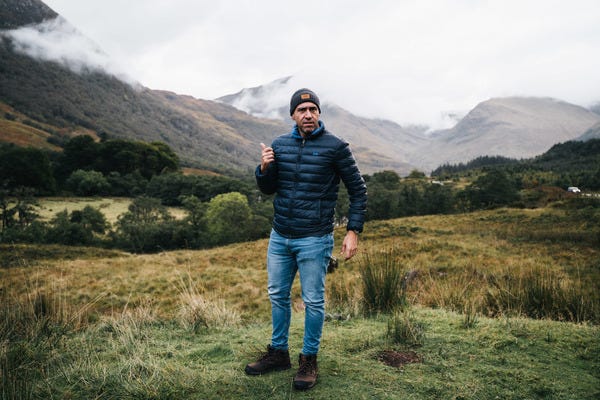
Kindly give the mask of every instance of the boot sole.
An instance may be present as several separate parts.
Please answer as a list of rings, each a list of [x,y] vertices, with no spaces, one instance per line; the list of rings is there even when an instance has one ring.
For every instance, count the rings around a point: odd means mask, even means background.
[[[272,372],[275,372],[287,370],[291,368],[291,364],[290,366],[286,366],[274,367],[274,368],[263,371],[261,371],[255,370],[246,366],[245,370],[245,374],[253,376],[257,376],[265,374]]]
[[[314,383],[298,382],[294,382],[294,388],[297,390],[303,391],[308,390],[312,388],[316,385],[316,380]]]

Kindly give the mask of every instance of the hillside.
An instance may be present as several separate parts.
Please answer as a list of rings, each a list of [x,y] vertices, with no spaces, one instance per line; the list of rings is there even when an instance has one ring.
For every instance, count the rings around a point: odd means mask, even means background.
[[[417,168],[427,172],[442,164],[465,162],[480,156],[501,156],[515,158],[529,158],[541,154],[557,143],[577,139],[595,124],[600,122],[600,115],[584,108],[555,99],[539,98],[508,97],[490,99],[479,104],[450,129],[425,133],[427,127],[401,126],[391,121],[361,118],[330,103],[324,103],[322,118],[333,132],[338,132],[354,144],[359,152],[370,150],[369,158],[383,157],[382,165],[386,164],[388,159],[395,161],[400,168],[392,166],[393,170],[404,172],[409,168]],[[281,92],[289,90],[290,76],[258,87],[245,89],[235,94],[224,96],[218,99],[255,115],[268,115],[286,119],[286,99]],[[582,139],[593,137],[594,129]]]
[[[598,122],[591,127],[580,136],[577,140],[584,141],[586,141],[592,139],[600,139],[600,122]]]
[[[41,1],[37,0],[0,0],[0,30],[17,28],[21,26],[38,23],[48,19],[56,18],[58,14]]]
[[[92,131],[99,135],[148,141],[163,141],[176,151],[185,165],[236,174],[244,173],[255,164],[257,143],[268,140],[283,129],[282,124],[272,121],[257,119],[226,105],[194,99],[187,96],[179,98],[176,94],[142,88],[135,88],[110,75],[94,71],[88,71],[77,74],[56,63],[38,61],[14,52],[9,41],[4,40],[0,45],[0,100],[29,119],[41,124],[55,126],[54,130],[69,134]],[[255,147],[250,145],[256,139]]]
[[[54,148],[71,136],[84,133],[99,137],[108,137],[165,142],[177,153],[184,165],[234,175],[248,175],[256,165],[260,142],[269,143],[276,136],[290,130],[290,121],[253,116],[221,102],[203,100],[162,90],[152,90],[133,83],[125,83],[113,75],[97,69],[84,67],[76,72],[71,68],[58,62],[36,59],[17,51],[14,38],[4,33],[0,45],[0,103],[6,111],[0,115],[4,129],[0,130],[0,140],[17,144]],[[363,173],[371,173],[384,169],[393,169],[405,174],[415,167],[398,159],[397,153],[405,154],[410,148],[397,146],[401,135],[419,141],[393,123],[375,121],[375,129],[369,129],[367,120],[362,120],[339,108],[332,108],[331,115],[336,116],[327,127],[352,142]],[[26,3],[4,0],[6,8],[4,12],[12,15],[1,28],[9,29],[54,18],[56,14],[41,2],[33,0]],[[31,125],[44,128],[40,132],[22,131],[25,120]],[[43,29],[57,29],[69,24],[65,21],[59,21]]]
[[[11,119],[17,113],[37,125],[46,127],[45,132],[54,138],[55,144],[64,141],[63,137],[90,131],[99,136],[165,142],[177,152],[185,165],[238,175],[248,173],[255,165],[260,141],[267,141],[288,128],[277,121],[256,118],[223,104],[141,87],[137,84],[126,83],[112,75],[96,68],[81,67],[76,73],[71,66],[54,61],[35,59],[19,51],[14,38],[5,32],[0,37],[0,103],[6,111],[0,115],[1,120]],[[40,1],[32,0],[27,2],[3,0],[4,19],[0,28],[9,29],[54,18],[56,14]],[[21,144],[28,142],[31,132],[23,133],[24,137],[16,137],[17,129],[0,132],[0,140]],[[61,29],[68,23],[62,19],[43,29]],[[38,145],[39,141],[31,139],[28,144]]]
[[[24,115],[16,112],[13,108],[0,101],[0,115],[4,116],[0,120],[0,142],[12,143],[24,147],[29,146],[42,149],[47,149],[55,151],[61,151],[60,147],[51,143],[53,138],[57,139],[58,131],[55,126],[36,123]]]
[[[590,139],[586,141],[569,141],[552,146],[549,150],[538,156],[532,158],[522,159],[507,158],[498,156],[492,157],[486,156],[476,158],[466,163],[452,164],[445,164],[432,171],[432,175],[442,179],[450,179],[450,177],[473,177],[491,168],[504,171],[526,187],[535,186],[544,186],[548,185],[562,187],[564,191],[569,186],[579,186],[588,191],[595,191],[600,189],[600,139]],[[539,187],[538,190],[545,190]]]
[[[83,36],[40,0],[1,0],[0,39],[0,141],[56,149],[71,136],[85,133],[99,138],[106,137],[165,142],[177,153],[184,166],[238,176],[248,176],[256,164],[260,142],[270,142],[275,136],[289,131],[291,122],[286,108],[291,94],[290,77],[219,98],[215,101],[203,100],[162,90],[152,90],[103,70],[102,66],[86,64],[85,59],[67,60],[63,58],[46,59],[37,43],[26,42],[13,30],[26,26],[40,38],[58,29],[61,34],[51,37],[56,40],[67,35]],[[580,137],[586,139],[597,135],[595,124],[600,123],[600,114],[558,100],[534,98],[514,98],[492,99],[479,104],[451,129],[427,134],[426,126],[403,126],[391,121],[361,117],[337,106],[323,93],[323,119],[328,129],[350,142],[363,172],[369,174],[383,170],[393,170],[404,176],[415,168],[427,172],[444,163],[464,162],[482,155],[498,155],[515,158],[532,157],[542,153],[555,144]],[[92,44],[91,50],[96,56],[103,52]]]
[[[360,117],[330,102],[322,101],[322,113],[321,118],[328,130],[348,141],[351,145],[362,171],[369,174],[383,170],[393,170],[402,175],[407,175],[411,170],[421,167],[408,161],[415,149],[427,143],[427,139],[423,134],[426,128],[422,127],[403,127],[393,121]],[[289,116],[289,98],[294,89],[290,87],[291,77],[286,77],[267,84],[251,88],[246,88],[237,93],[219,97],[217,101],[230,105],[255,116],[273,118],[284,122],[290,126],[292,122]]]
[[[554,144],[578,138],[586,130],[600,120],[598,115],[578,106],[552,99],[511,97],[492,99],[479,104],[470,112],[452,129],[436,132],[433,140],[427,147],[423,147],[420,152],[421,161],[431,167],[438,165],[442,162],[456,163],[485,155],[515,158],[529,158],[545,152]]]

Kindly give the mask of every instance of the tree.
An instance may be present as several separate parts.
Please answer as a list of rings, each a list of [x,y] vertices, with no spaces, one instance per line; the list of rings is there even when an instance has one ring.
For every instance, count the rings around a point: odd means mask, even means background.
[[[470,203],[471,209],[487,209],[510,204],[518,200],[519,196],[518,190],[516,184],[511,180],[506,172],[500,169],[490,169],[486,174],[482,175],[478,178],[465,190],[466,197]]]
[[[88,205],[81,210],[76,210],[72,211],[70,218],[70,222],[79,224],[87,231],[88,231],[100,234],[104,234],[109,225],[103,213],[97,209],[96,209]]]
[[[248,233],[252,219],[252,215],[247,198],[238,192],[233,192],[218,195],[209,202],[206,214],[206,219],[207,229],[211,239],[214,244],[224,244],[248,240]]]
[[[98,157],[98,146],[92,137],[87,135],[82,135],[71,138],[65,145],[57,166],[56,171],[57,178],[60,182],[64,182],[75,170],[89,170]]]
[[[452,192],[448,187],[437,184],[431,184],[426,186],[423,195],[422,201],[421,214],[443,214],[451,212],[454,207],[454,198]]]
[[[335,210],[335,223],[339,225],[345,225],[347,222],[347,216],[349,209],[349,198],[347,190],[342,182],[338,195],[338,199],[336,203]],[[273,213],[272,202],[269,205],[269,213],[262,214],[268,219],[272,219]]]
[[[178,227],[177,221],[169,214],[165,207],[161,205],[160,200],[147,197],[140,197],[135,199],[130,205],[127,212],[120,216],[117,222],[117,231],[115,235],[115,240],[120,247],[136,252],[151,252],[180,247],[184,244],[177,242],[176,238],[178,237],[175,233]]]
[[[386,188],[380,184],[369,185],[369,198],[366,216],[366,220],[381,220],[394,218],[399,216],[399,198],[397,190],[391,190]]]
[[[592,174],[591,175],[589,181],[589,188],[592,190],[596,190],[600,189],[600,167],[598,167],[598,169]]]
[[[6,229],[13,225],[14,217],[16,210],[10,206],[9,190],[2,188],[0,190],[0,233]]]
[[[161,205],[160,200],[143,196],[142,196],[135,199],[128,207],[128,212],[123,215],[122,219],[134,221],[145,224],[169,220],[172,218],[168,213],[165,207]]]
[[[47,237],[49,242],[67,245],[93,245],[97,240],[93,233],[102,234],[106,231],[108,224],[102,212],[90,206],[86,206],[81,210],[75,210],[69,213],[66,209],[56,214],[54,218],[50,221],[50,226]]]
[[[419,189],[416,184],[405,184],[402,188],[399,193],[399,199],[398,204],[399,212],[400,216],[408,216],[419,215],[422,207],[423,199],[422,195]]]
[[[74,171],[66,182],[67,186],[74,194],[82,196],[90,196],[107,194],[110,189],[109,181],[104,177],[102,173],[93,170],[87,171],[81,169]]]
[[[389,190],[398,189],[401,181],[400,176],[394,171],[388,170],[384,170],[386,171],[378,172],[374,173],[372,177],[369,180],[369,186],[374,185],[380,185]]]
[[[208,237],[206,231],[206,219],[205,219],[207,204],[200,201],[197,197],[192,195],[193,196],[182,196],[181,201],[184,208],[188,213],[183,222],[182,230],[179,233],[184,236],[184,240],[191,248],[200,248],[206,246],[208,241]]]
[[[414,179],[419,180],[424,179],[426,178],[426,174],[421,171],[414,169],[413,169],[407,177],[409,179]]]
[[[0,146],[0,180],[8,189],[13,190],[22,187],[26,187],[33,188],[37,193],[52,194],[56,191],[56,187],[48,154],[40,149],[11,146]]]
[[[34,189],[28,188],[19,188],[15,193],[15,199],[11,200],[8,196],[8,190],[4,189],[0,189],[0,242],[43,242],[46,235],[46,228],[44,223],[38,221],[39,216],[36,210],[37,202],[32,195]]]
[[[99,156],[95,161],[93,168],[105,174],[115,171],[123,175],[137,171],[148,181],[153,175],[159,175],[164,172],[172,172],[177,170],[179,161],[174,152],[165,144],[156,142],[150,143],[118,139],[105,141],[99,144]]]

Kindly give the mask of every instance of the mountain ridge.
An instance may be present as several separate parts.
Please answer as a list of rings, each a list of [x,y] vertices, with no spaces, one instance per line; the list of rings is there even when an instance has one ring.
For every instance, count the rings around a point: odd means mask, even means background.
[[[528,158],[538,155],[551,148],[554,144],[570,140],[593,138],[595,130],[584,134],[600,121],[599,115],[591,110],[557,99],[546,97],[528,97],[511,96],[492,98],[479,103],[451,128],[426,133],[427,127],[405,128],[392,121],[359,117],[331,103],[322,103],[322,118],[333,132],[340,132],[359,150],[371,148],[385,159],[390,158],[403,166],[392,168],[406,175],[408,169],[419,169],[429,171],[445,163],[464,162],[482,156],[503,156],[513,158]],[[261,98],[261,94],[277,92],[277,86],[285,86],[292,77],[285,77],[260,87],[244,89],[238,93],[221,97],[216,100],[243,108],[247,112],[260,108],[256,105],[269,103]],[[261,110],[261,114],[276,114],[275,110]],[[285,105],[279,105],[276,110],[285,109]],[[253,103],[252,96],[257,96]]]
[[[4,104],[3,126],[9,126],[12,133],[20,131],[12,119],[18,114],[21,121],[30,120],[29,126],[41,127],[48,135],[30,130],[27,134],[46,138],[51,143],[60,143],[70,136],[80,134],[165,142],[177,153],[184,165],[237,176],[250,176],[257,162],[261,142],[267,143],[292,129],[288,106],[294,80],[290,76],[213,100],[204,100],[163,90],[154,90],[124,82],[114,75],[89,67],[76,72],[57,61],[39,60],[18,51],[13,37],[4,34],[7,30],[43,22],[60,16],[39,0],[0,0],[3,30],[0,34],[0,104]],[[597,136],[600,114],[555,99],[510,97],[490,99],[479,104],[450,129],[428,133],[426,126],[402,126],[392,121],[361,117],[336,105],[325,94],[322,98],[323,121],[328,129],[351,144],[362,171],[369,174],[383,170],[393,170],[404,176],[415,168],[427,172],[444,163],[464,162],[479,156],[498,155],[516,158],[536,156],[559,142]],[[0,140],[18,142],[5,136],[0,132]]]
[[[0,30],[12,29],[32,24],[40,23],[46,20],[54,18],[58,16],[58,14],[44,3],[38,0],[0,0]]]
[[[456,163],[482,156],[501,156],[513,158],[528,158],[541,154],[557,143],[577,139],[588,129],[600,120],[596,114],[584,108],[557,99],[530,97],[505,97],[490,99],[480,103],[451,129],[436,132],[433,141],[421,150],[422,157],[420,162],[432,168],[441,163]]]

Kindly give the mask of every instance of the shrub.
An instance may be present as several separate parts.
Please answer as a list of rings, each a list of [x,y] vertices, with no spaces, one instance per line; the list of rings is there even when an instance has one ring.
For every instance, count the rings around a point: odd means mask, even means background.
[[[206,219],[207,229],[214,244],[225,244],[249,240],[249,230],[252,225],[252,214],[246,197],[237,192],[233,192],[215,196],[209,203],[206,212]]]
[[[406,305],[404,281],[405,272],[396,259],[396,252],[393,248],[377,253],[367,253],[362,260],[361,273],[363,288],[364,311],[368,314],[380,312],[387,313],[391,312]]]
[[[38,221],[34,221],[26,226],[16,225],[3,229],[0,233],[0,243],[44,243],[48,236],[48,224]]]
[[[75,194],[81,196],[91,196],[107,194],[110,189],[109,181],[104,177],[102,173],[93,170],[87,171],[79,169],[73,172],[67,180],[67,187]]]
[[[67,210],[57,213],[50,223],[50,227],[47,236],[47,242],[68,245],[89,245],[96,244],[100,241],[94,235],[94,233],[103,234],[107,228],[108,224],[102,212],[90,206],[86,206],[81,210],[74,210],[69,214]]]
[[[117,225],[117,231],[112,235],[116,246],[129,251],[138,252],[153,252],[184,247],[185,243],[180,241],[186,236],[180,234],[183,222],[176,221],[168,212],[166,208],[160,204],[160,200],[146,197],[140,197],[135,199],[130,205],[127,212],[120,216]]]
[[[424,332],[424,324],[417,322],[414,316],[407,312],[400,312],[396,311],[388,321],[386,337],[394,344],[399,344],[409,346],[422,346],[425,337]]]

